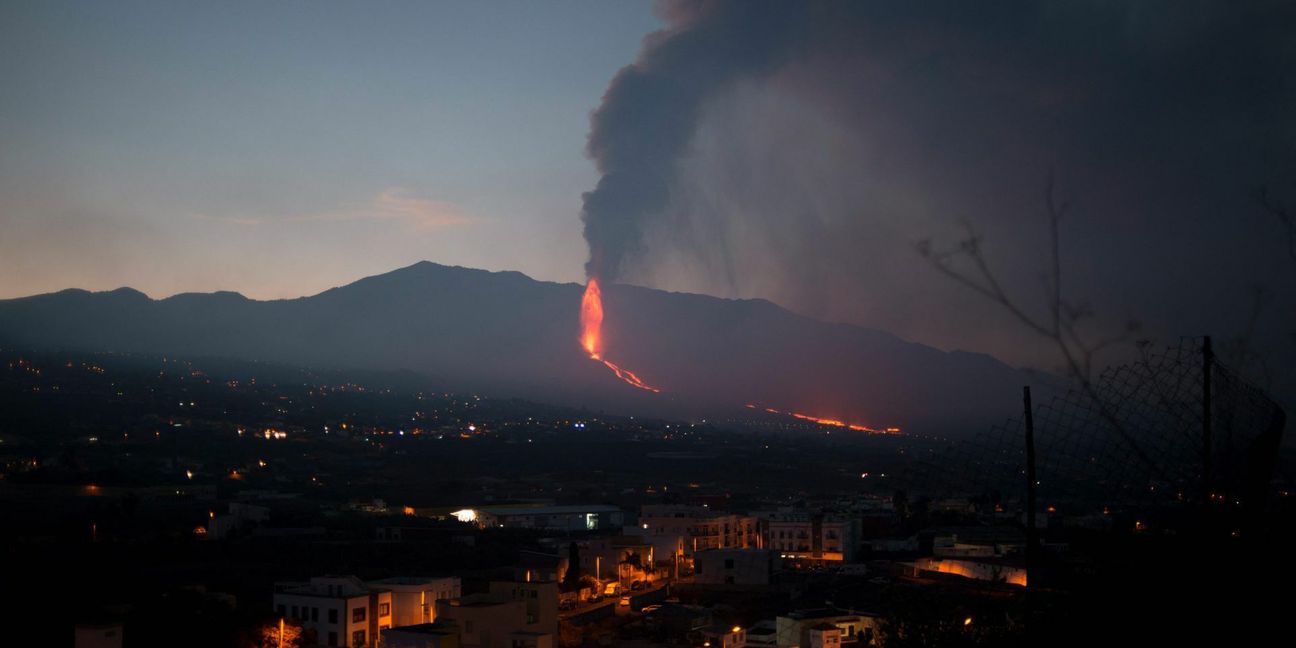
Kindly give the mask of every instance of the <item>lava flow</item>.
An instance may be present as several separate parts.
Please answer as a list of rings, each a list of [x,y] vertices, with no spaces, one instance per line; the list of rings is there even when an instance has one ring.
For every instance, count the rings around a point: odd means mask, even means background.
[[[753,409],[760,409],[773,414],[790,416],[798,419],[810,421],[822,425],[845,428],[853,430],[877,434],[900,434],[900,428],[890,427],[882,429],[876,429],[857,424],[849,423],[837,419],[821,418],[797,412],[779,410],[768,407],[760,407],[754,404],[747,404],[746,407]]]
[[[606,366],[621,380],[637,388],[657,393],[661,390],[644,382],[632,371],[624,369],[601,356],[601,326],[603,318],[603,311],[600,288],[596,279],[592,277],[588,281],[586,289],[582,298],[580,315],[581,327],[581,345],[592,359],[602,362]]]

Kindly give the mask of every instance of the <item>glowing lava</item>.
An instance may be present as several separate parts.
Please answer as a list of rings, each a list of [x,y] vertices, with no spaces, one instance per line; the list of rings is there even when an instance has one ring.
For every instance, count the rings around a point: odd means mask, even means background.
[[[588,282],[582,298],[580,315],[581,331],[580,343],[591,359],[602,362],[606,366],[621,380],[637,388],[657,393],[661,390],[644,382],[633,372],[623,368],[602,357],[601,326],[603,318],[603,311],[600,287],[596,279],[591,277]]]
[[[601,326],[603,318],[603,312],[600,287],[596,279],[590,277],[582,298],[580,316],[581,330],[581,344],[591,358],[600,359],[601,333]]]
[[[761,407],[754,404],[747,404],[746,407],[753,409],[760,409],[773,414],[790,416],[798,419],[805,420],[822,425],[845,428],[853,430],[877,434],[900,434],[900,428],[890,427],[882,429],[877,429],[857,424],[848,423],[841,420],[817,417],[797,412],[785,411],[767,407]]]

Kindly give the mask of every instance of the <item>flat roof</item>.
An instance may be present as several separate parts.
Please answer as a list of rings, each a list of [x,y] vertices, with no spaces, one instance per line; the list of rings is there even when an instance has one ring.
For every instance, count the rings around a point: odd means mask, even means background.
[[[609,505],[564,505],[562,506],[539,506],[535,507],[521,506],[496,506],[479,507],[472,510],[489,513],[495,515],[552,515],[590,513],[617,512],[623,511],[620,507]]]

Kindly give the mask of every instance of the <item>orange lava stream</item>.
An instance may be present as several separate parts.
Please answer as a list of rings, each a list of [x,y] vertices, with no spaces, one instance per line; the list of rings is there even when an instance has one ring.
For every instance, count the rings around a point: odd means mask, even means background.
[[[615,373],[616,376],[625,382],[635,387],[656,393],[660,393],[660,389],[651,386],[643,382],[634,372],[624,369],[609,361],[596,356],[591,356],[594,360],[599,360]]]
[[[798,419],[810,421],[822,425],[836,427],[876,434],[897,434],[901,432],[900,428],[892,427],[877,429],[836,419],[823,418],[797,412],[780,410],[768,407],[760,407],[754,404],[747,404],[746,407],[753,409],[760,409],[769,413],[794,417]]]
[[[603,318],[603,311],[600,288],[596,279],[590,278],[582,298],[580,315],[581,329],[580,343],[591,359],[602,362],[606,366],[621,380],[634,387],[659,394],[660,390],[646,383],[630,370],[622,368],[601,356],[601,326]]]

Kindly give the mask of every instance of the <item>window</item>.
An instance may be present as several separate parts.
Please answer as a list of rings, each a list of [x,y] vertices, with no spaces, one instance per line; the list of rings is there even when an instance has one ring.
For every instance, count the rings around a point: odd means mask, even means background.
[[[367,610],[363,607],[359,607],[352,609],[352,623],[364,622],[366,619],[366,614]]]
[[[291,608],[291,615],[289,615],[293,618],[298,618],[299,614],[299,610],[298,606],[294,605]]]
[[[327,633],[327,646],[337,646],[337,633],[332,631]]]
[[[380,617],[390,616],[390,603],[384,602],[379,604],[379,611],[378,613]]]
[[[277,607],[277,612],[279,616],[286,616],[286,606],[280,603]]]
[[[332,624],[336,624],[338,621],[338,610],[335,608],[329,608],[327,615],[328,623]]]
[[[729,575],[725,576],[725,583],[728,584],[734,584],[735,581],[733,576],[732,575]]]
[[[311,622],[319,622],[319,607],[311,607]]]
[[[357,630],[352,633],[352,647],[362,647],[366,645],[366,634],[364,630]]]
[[[470,634],[474,632],[474,622],[471,620],[465,620],[464,628],[465,632]]]

